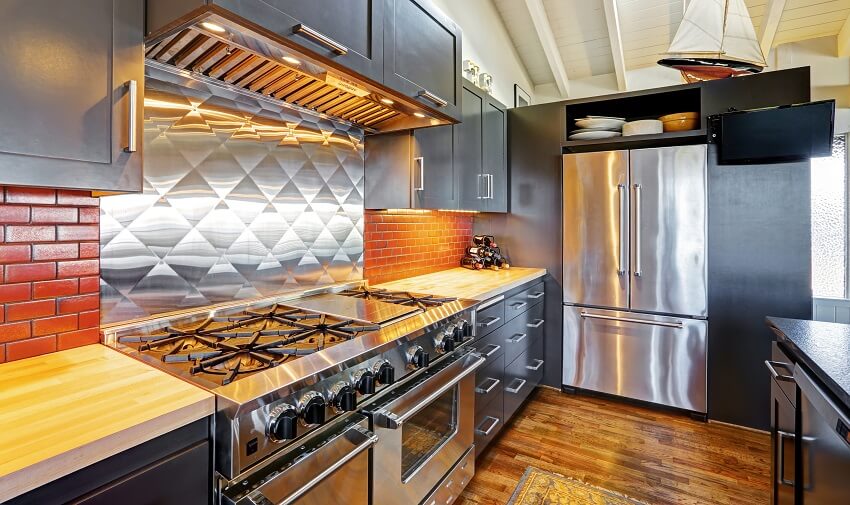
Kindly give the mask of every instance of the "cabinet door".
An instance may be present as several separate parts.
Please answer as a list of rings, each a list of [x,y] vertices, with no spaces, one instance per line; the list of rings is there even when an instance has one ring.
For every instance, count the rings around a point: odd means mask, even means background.
[[[457,209],[457,202],[455,184],[455,163],[453,158],[454,146],[452,126],[441,126],[415,130],[413,134],[414,142],[414,157],[412,165],[414,208],[433,209]]]
[[[411,196],[413,192],[412,175],[412,134],[408,131],[403,131],[366,136],[365,142],[364,207],[368,209],[407,209],[412,207],[412,200]]]
[[[413,97],[425,105],[455,119],[460,119],[461,75],[461,30],[428,0],[386,0],[385,12],[384,53],[384,84],[406,95]]]
[[[471,86],[464,85],[462,92],[462,122],[454,126],[456,137],[457,149],[455,155],[458,172],[458,186],[460,197],[459,207],[464,210],[485,210],[483,164],[482,140],[483,130],[483,117],[485,109],[485,98],[482,92],[477,91]]]
[[[384,0],[324,0],[320,1],[290,0],[215,0],[216,4],[233,11],[243,17],[280,35],[317,54],[380,83],[383,76],[383,16]]]
[[[507,129],[506,108],[487,94],[484,104],[482,131],[483,172],[483,179],[485,183],[485,209],[490,212],[507,212],[508,200],[507,143]]]
[[[84,2],[58,2],[51,0],[5,0],[0,18],[0,113],[0,123],[0,184],[128,191],[141,191],[144,70],[143,28],[144,20],[144,0],[88,0]],[[131,91],[130,81],[135,81],[135,95]],[[135,152],[129,145],[135,139]]]

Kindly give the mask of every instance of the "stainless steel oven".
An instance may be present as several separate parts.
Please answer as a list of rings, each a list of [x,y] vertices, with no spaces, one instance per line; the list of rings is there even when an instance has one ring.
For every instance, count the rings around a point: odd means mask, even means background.
[[[369,505],[369,479],[364,477],[369,474],[369,449],[377,442],[377,437],[368,430],[368,418],[357,414],[324,429],[303,441],[298,451],[288,451],[279,458],[272,458],[265,464],[246,472],[233,480],[232,484],[221,490],[222,503],[228,505],[273,505],[296,504],[301,505],[343,503],[350,505]]]
[[[373,505],[419,504],[449,475],[449,473],[473,446],[475,371],[486,359],[476,353],[465,351],[429,368],[425,373],[396,390],[379,404],[370,409],[373,429],[378,439],[373,451]],[[472,472],[468,465],[464,470]]]

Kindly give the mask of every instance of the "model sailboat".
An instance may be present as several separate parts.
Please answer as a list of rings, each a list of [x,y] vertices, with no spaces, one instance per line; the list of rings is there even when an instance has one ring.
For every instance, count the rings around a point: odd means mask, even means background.
[[[693,82],[731,77],[761,72],[766,65],[765,58],[758,43],[753,25],[743,0],[692,0],[685,11],[684,16],[665,58],[658,61],[659,64],[679,70],[687,82]]]

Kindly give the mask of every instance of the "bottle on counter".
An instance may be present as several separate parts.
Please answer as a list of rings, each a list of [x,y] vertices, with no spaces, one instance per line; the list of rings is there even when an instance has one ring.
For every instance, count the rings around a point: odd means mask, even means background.
[[[482,258],[470,257],[468,256],[461,259],[461,266],[472,270],[481,270],[485,268],[484,261]]]
[[[487,248],[498,247],[494,237],[489,235],[474,235],[473,238],[473,244],[477,246],[482,246]]]

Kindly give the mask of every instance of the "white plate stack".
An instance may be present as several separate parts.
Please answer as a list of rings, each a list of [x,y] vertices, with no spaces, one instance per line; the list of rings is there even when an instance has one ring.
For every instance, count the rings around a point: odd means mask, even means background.
[[[622,128],[625,123],[625,118],[612,117],[606,116],[588,116],[574,121],[578,128],[570,134],[569,140],[590,140],[617,137],[622,135]]]

